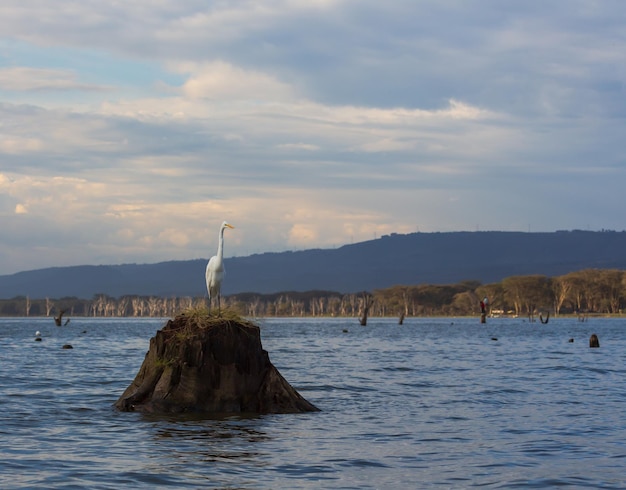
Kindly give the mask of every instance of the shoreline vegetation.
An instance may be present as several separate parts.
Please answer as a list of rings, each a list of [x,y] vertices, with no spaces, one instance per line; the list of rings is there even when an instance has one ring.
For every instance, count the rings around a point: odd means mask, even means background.
[[[422,284],[418,285],[400,285],[382,289],[345,294],[332,291],[289,291],[269,294],[241,293],[221,297],[223,307],[245,317],[360,317],[368,304],[368,317],[468,317],[481,315],[481,300],[488,297],[487,317],[525,317],[532,321],[540,315],[565,316],[577,316],[582,320],[590,316],[621,316],[626,299],[626,271],[615,269],[586,269],[559,276],[529,275],[508,277],[497,283],[483,285],[471,280],[449,285]],[[158,318],[173,317],[185,310],[206,307],[207,297],[169,297],[126,295],[116,298],[97,293],[91,300],[73,297],[33,299],[27,296],[19,296],[9,299],[0,299],[0,317],[49,317],[65,321],[72,317],[145,317]]]

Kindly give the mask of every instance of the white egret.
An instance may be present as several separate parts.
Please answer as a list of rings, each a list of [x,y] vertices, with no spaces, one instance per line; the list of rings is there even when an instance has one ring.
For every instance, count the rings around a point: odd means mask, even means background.
[[[206,282],[209,299],[209,307],[210,309],[212,299],[217,297],[218,308],[218,312],[220,312],[221,286],[224,275],[223,253],[224,231],[227,227],[232,229],[235,227],[224,221],[221,226],[218,239],[218,245],[217,254],[209,259],[206,269]]]

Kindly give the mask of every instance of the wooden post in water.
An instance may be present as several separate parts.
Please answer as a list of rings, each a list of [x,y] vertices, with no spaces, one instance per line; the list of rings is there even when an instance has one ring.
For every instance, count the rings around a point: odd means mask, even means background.
[[[364,291],[362,298],[362,313],[359,320],[361,326],[367,326],[367,321],[369,310],[373,304],[374,300],[372,295]]]

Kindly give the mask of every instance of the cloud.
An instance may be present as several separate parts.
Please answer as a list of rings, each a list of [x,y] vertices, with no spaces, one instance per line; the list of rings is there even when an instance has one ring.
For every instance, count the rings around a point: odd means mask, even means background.
[[[0,152],[8,154],[19,154],[39,151],[42,147],[42,141],[36,138],[28,138],[17,136],[0,138]]]
[[[108,90],[105,86],[93,85],[78,82],[76,74],[70,71],[55,69],[47,69],[24,67],[10,67],[8,68],[0,68],[0,90],[15,91],[99,91]]]
[[[287,150],[298,150],[311,151],[315,151],[320,149],[320,147],[312,144],[297,142],[299,143],[290,143],[280,144],[276,147]]]
[[[305,223],[294,223],[289,231],[289,236],[288,241],[289,245],[297,247],[303,247],[307,248],[311,243],[315,243],[319,241],[319,235],[317,227],[309,222]]]
[[[626,228],[617,210],[626,206],[620,184],[624,180],[623,123],[626,112],[626,42],[622,34],[625,17],[620,2],[573,2],[566,11],[549,3],[493,2],[478,5],[444,2],[322,0],[309,2],[282,0],[205,3],[192,0],[151,2],[56,2],[54,6],[7,0],[0,6],[0,213],[5,231],[0,238],[0,274],[29,267],[83,263],[147,262],[208,256],[214,251],[218,225],[226,218],[238,228],[228,236],[226,254],[241,255],[294,248],[335,246],[396,232],[511,229]]]
[[[176,71],[193,73],[181,88],[184,96],[193,99],[200,99],[231,100],[242,99],[260,101],[289,99],[293,97],[291,88],[285,84],[264,73],[250,70],[246,70],[221,61],[217,61],[198,66],[194,64],[185,64],[177,67]]]

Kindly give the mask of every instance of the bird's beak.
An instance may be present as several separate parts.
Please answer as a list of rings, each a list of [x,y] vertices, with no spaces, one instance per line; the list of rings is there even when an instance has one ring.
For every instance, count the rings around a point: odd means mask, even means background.
[[[229,224],[226,224],[226,227],[233,229],[235,228],[235,227]]]

